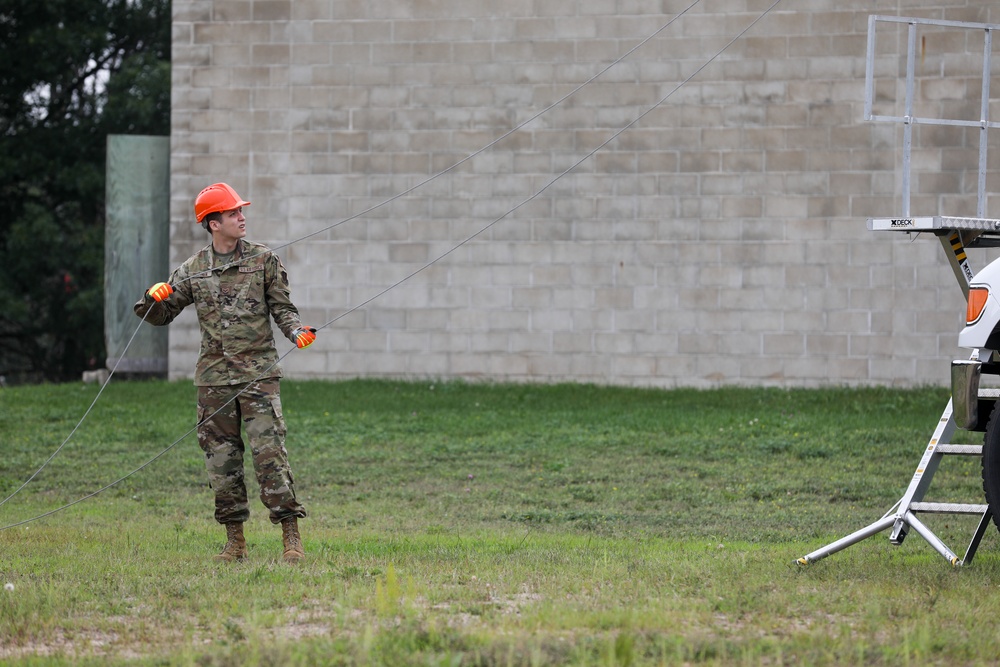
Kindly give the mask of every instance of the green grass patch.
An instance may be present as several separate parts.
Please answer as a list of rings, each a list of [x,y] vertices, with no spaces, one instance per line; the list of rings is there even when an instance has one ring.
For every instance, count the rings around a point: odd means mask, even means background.
[[[991,529],[973,566],[955,571],[915,533],[899,548],[881,534],[804,569],[794,559],[879,518],[903,493],[948,397],[942,388],[792,390],[733,388],[708,391],[390,381],[285,382],[282,395],[289,431],[287,443],[299,494],[311,515],[301,523],[308,561],[295,568],[280,563],[280,535],[256,500],[247,529],[250,558],[226,567],[211,561],[223,542],[193,433],[195,389],[186,383],[113,382],[73,437],[29,485],[0,508],[0,527],[54,514],[0,531],[0,580],[15,590],[0,590],[0,661],[14,665],[111,664],[176,665],[364,665],[985,664],[996,660],[990,609],[999,607],[1000,563]],[[60,446],[96,396],[97,386],[72,384],[0,389],[0,497],[11,495]],[[978,460],[964,459],[942,465],[929,499],[983,502]],[[964,519],[927,517],[931,528],[961,554],[975,526]],[[133,471],[160,454],[159,459],[101,495],[60,510]]]

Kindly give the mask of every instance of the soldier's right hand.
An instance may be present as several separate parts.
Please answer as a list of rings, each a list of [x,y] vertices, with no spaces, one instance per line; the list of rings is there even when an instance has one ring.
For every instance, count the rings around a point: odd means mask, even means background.
[[[147,290],[147,295],[157,302],[161,302],[168,298],[174,291],[172,287],[166,282],[160,282],[155,284]]]

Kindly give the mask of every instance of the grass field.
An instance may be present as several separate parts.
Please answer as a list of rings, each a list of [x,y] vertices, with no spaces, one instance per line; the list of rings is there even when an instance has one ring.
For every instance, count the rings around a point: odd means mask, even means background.
[[[199,449],[192,433],[195,391],[188,383],[112,382],[73,438],[27,487],[0,507],[0,598],[0,662],[11,665],[116,664],[224,666],[249,665],[961,665],[996,664],[1000,644],[993,611],[1000,613],[1000,539],[991,528],[973,565],[955,570],[915,533],[895,548],[883,533],[803,569],[795,559],[881,517],[903,493],[948,397],[943,389],[687,390],[381,381],[283,382],[282,396],[289,432],[287,443],[299,493],[311,516],[301,522],[308,560],[297,567],[280,562],[280,535],[255,499],[247,532],[251,558],[228,567],[211,561],[225,537],[214,520]],[[91,384],[0,389],[0,498],[12,494],[68,436],[99,390]],[[929,499],[982,502],[979,461],[966,459],[942,466]],[[975,521],[931,516],[925,520],[961,556]],[[121,483],[65,510],[59,509],[134,471],[174,443],[167,453]]]

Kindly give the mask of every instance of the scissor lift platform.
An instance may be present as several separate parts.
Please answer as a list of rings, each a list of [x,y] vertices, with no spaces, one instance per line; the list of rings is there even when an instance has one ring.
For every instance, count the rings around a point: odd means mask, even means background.
[[[992,48],[992,36],[1000,25],[870,15],[866,75],[865,120],[900,123],[903,127],[902,190],[902,214],[898,216],[868,218],[868,230],[930,236],[939,239],[966,300],[974,275],[967,261],[966,248],[1000,248],[1000,220],[986,216],[987,133],[1000,125],[989,119]],[[942,461],[950,456],[983,457],[983,445],[952,443],[952,436],[959,430],[985,430],[977,414],[989,414],[1000,397],[1000,389],[979,389],[979,374],[1000,376],[1000,362],[997,358],[979,359],[980,350],[975,350],[969,362],[957,361],[952,364],[952,398],[946,406],[930,439],[925,447],[909,485],[899,501],[879,520],[799,559],[802,566],[814,562],[890,528],[890,542],[899,545],[911,528],[955,567],[971,562],[994,516],[987,502],[930,502],[925,497]],[[913,216],[910,204],[912,129],[917,124],[955,126],[979,130],[979,150],[977,212],[976,217]],[[914,114],[917,31],[926,26],[949,29],[982,31],[984,37],[980,119],[924,118]],[[904,115],[890,116],[873,114],[876,28],[881,21],[907,26],[905,105]],[[918,514],[971,515],[980,519],[965,552],[961,558],[918,518]],[[966,381],[974,371],[975,382]],[[959,417],[956,422],[956,401]]]

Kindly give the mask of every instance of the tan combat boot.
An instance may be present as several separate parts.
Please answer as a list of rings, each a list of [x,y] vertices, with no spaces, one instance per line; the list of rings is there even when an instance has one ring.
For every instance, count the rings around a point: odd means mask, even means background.
[[[282,533],[284,549],[283,556],[284,561],[290,563],[297,563],[302,560],[305,556],[304,550],[298,528],[296,517],[290,517],[282,520]]]
[[[227,541],[222,551],[213,557],[214,560],[226,562],[241,561],[245,559],[248,553],[243,531],[243,523],[239,522],[225,523],[227,535]]]

